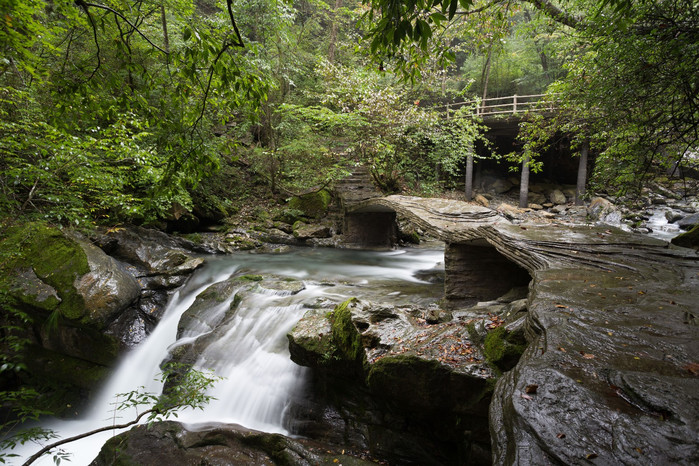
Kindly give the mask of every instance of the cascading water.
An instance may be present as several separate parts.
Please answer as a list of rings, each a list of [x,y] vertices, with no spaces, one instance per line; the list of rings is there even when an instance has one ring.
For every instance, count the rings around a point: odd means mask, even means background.
[[[354,296],[386,301],[388,295],[394,303],[432,303],[441,296],[441,287],[416,278],[416,272],[427,270],[438,271],[444,251],[436,249],[417,249],[380,252],[306,249],[280,255],[248,254],[209,258],[206,267],[196,273],[183,288],[173,295],[161,321],[153,332],[141,345],[125,356],[112,377],[95,399],[87,416],[81,420],[51,422],[43,425],[65,438],[97,428],[129,421],[138,413],[123,410],[116,418],[114,407],[118,400],[117,394],[141,390],[151,393],[160,393],[163,384],[159,381],[160,367],[170,351],[212,331],[195,318],[178,334],[178,325],[184,312],[190,308],[199,294],[213,284],[221,282],[236,274],[249,273],[269,274],[302,280],[304,285],[299,293],[260,289],[244,295],[233,316],[218,329],[215,340],[205,348],[194,366],[201,370],[211,369],[221,379],[208,393],[215,398],[202,410],[185,410],[176,419],[187,423],[222,422],[240,424],[252,429],[289,434],[285,426],[286,411],[304,385],[306,370],[290,361],[286,335],[306,310],[306,306],[321,298],[338,301]],[[68,444],[64,448],[73,464],[89,464],[96,456],[103,443],[118,432],[110,431]],[[206,319],[219,321],[218,315],[227,313],[235,292],[229,299],[202,311]],[[35,444],[16,451],[25,459],[39,449]],[[53,465],[50,453],[34,464]]]

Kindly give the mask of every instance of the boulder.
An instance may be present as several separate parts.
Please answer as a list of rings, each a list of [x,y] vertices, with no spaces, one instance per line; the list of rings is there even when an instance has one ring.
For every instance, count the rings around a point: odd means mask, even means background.
[[[474,201],[475,203],[485,207],[489,207],[489,203],[488,199],[484,196],[480,194],[478,194],[474,199]]]
[[[684,217],[675,223],[683,230],[689,230],[693,228],[697,225],[699,225],[699,213],[695,214],[692,214]]]
[[[299,196],[295,196],[289,199],[288,206],[291,209],[303,212],[304,216],[318,219],[325,215],[332,200],[331,194],[326,189],[321,189],[321,190]]]
[[[555,189],[549,193],[549,199],[554,205],[558,205],[565,204],[567,201],[566,196],[562,191],[558,189]]]
[[[668,223],[674,223],[680,220],[684,217],[684,215],[678,212],[671,210],[665,212],[665,217]]]
[[[680,234],[676,237],[672,238],[671,243],[678,246],[699,250],[699,225],[695,225],[692,229],[686,232]]]
[[[279,229],[275,228],[271,228],[261,232],[251,232],[257,240],[262,242],[274,244],[279,244],[294,245],[299,244],[299,240],[292,234],[287,233]]]
[[[165,309],[170,294],[184,283],[193,272],[204,264],[204,259],[194,255],[203,252],[209,253],[214,252],[208,246],[177,237],[155,230],[139,227],[101,229],[90,239],[105,252],[119,261],[138,282],[140,287],[140,295],[137,302],[124,318],[118,318],[110,325],[109,332],[119,338],[125,348],[129,348],[143,340],[157,323]]]
[[[426,323],[433,310],[373,304],[352,298],[331,310],[311,309],[288,335],[291,357],[296,363],[312,367],[319,377],[318,393],[347,392],[346,398],[334,395],[331,409],[345,419],[345,429],[360,429],[363,442],[357,447],[368,448],[375,455],[388,458],[400,464],[415,462],[422,464],[453,464],[470,461],[474,464],[481,464],[488,451],[488,439],[484,423],[494,372],[477,346],[471,343],[468,323],[435,318],[433,326]],[[465,448],[463,442],[465,431],[469,432]],[[380,423],[381,418],[392,420]]]
[[[91,466],[104,466],[117,464],[150,465],[188,465],[192,464],[256,466],[263,465],[306,466],[320,464],[344,464],[350,466],[374,465],[375,463],[350,454],[343,449],[329,445],[320,445],[301,439],[294,439],[278,434],[255,431],[231,424],[207,424],[204,429],[196,425],[188,426],[172,421],[163,421],[135,427],[128,431],[113,437],[105,443],[97,457],[92,461]]]
[[[509,191],[514,185],[508,180],[502,179],[497,179],[489,188],[496,194],[503,194]]]
[[[540,205],[546,202],[547,199],[545,195],[543,194],[532,191],[531,190],[528,194],[528,202],[532,204],[536,204]]]
[[[306,224],[302,222],[296,222],[294,225],[294,237],[298,239],[321,238],[328,238],[332,236],[332,232],[329,226],[325,225],[311,224]]]

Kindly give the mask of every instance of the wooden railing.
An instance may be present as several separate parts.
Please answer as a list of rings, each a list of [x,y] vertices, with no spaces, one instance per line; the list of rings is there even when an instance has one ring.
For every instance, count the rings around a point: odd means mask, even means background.
[[[555,110],[554,102],[549,102],[548,105],[541,105],[541,98],[550,95],[542,94],[536,94],[534,95],[498,97],[482,99],[477,99],[468,101],[452,103],[441,106],[435,107],[437,109],[444,109],[446,113],[446,117],[450,118],[450,113],[460,108],[469,106],[473,107],[473,114],[479,116],[484,117],[502,115],[512,115],[529,111],[540,112],[549,112]]]

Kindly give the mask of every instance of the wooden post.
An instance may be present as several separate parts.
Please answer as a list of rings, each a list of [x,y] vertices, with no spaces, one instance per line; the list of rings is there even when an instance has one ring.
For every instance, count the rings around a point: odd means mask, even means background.
[[[516,93],[513,97],[513,114],[516,114],[517,112],[517,97]]]
[[[522,208],[526,208],[528,205],[529,174],[529,156],[524,156],[522,163],[522,169],[520,186],[519,207]]]
[[[583,198],[586,192],[587,167],[589,147],[589,139],[586,138],[583,142],[581,147],[579,164],[578,168],[576,189],[575,196],[575,205],[579,206],[583,205]]]
[[[465,182],[465,195],[467,201],[471,201],[473,197],[473,161],[474,157],[473,152],[473,144],[470,144],[468,149],[466,165]]]

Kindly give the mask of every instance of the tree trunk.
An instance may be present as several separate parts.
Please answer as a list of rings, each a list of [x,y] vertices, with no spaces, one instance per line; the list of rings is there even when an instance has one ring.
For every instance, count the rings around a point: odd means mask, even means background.
[[[465,195],[467,201],[471,201],[473,197],[473,151],[471,146],[468,153],[466,163],[465,186]]]
[[[166,14],[164,5],[161,3],[161,19],[163,34],[164,48],[165,52],[169,53],[170,49],[169,48],[169,39]]]
[[[328,60],[330,63],[334,63],[335,57],[335,52],[337,35],[338,23],[337,15],[338,11],[342,5],[342,0],[335,0],[335,3],[332,15],[332,23],[329,41],[328,56]]]
[[[587,167],[589,147],[589,140],[585,139],[581,146],[579,163],[577,177],[577,182],[575,196],[575,205],[579,206],[583,204],[583,198],[586,192]]]
[[[528,205],[529,176],[529,157],[525,156],[522,163],[522,169],[520,186],[519,207],[522,208],[526,208]]]
[[[484,108],[486,104],[486,100],[488,88],[488,84],[490,72],[491,64],[492,46],[493,48],[492,41],[489,45],[488,51],[485,64],[484,63],[484,68],[482,72],[482,76],[483,90],[481,107]]]

